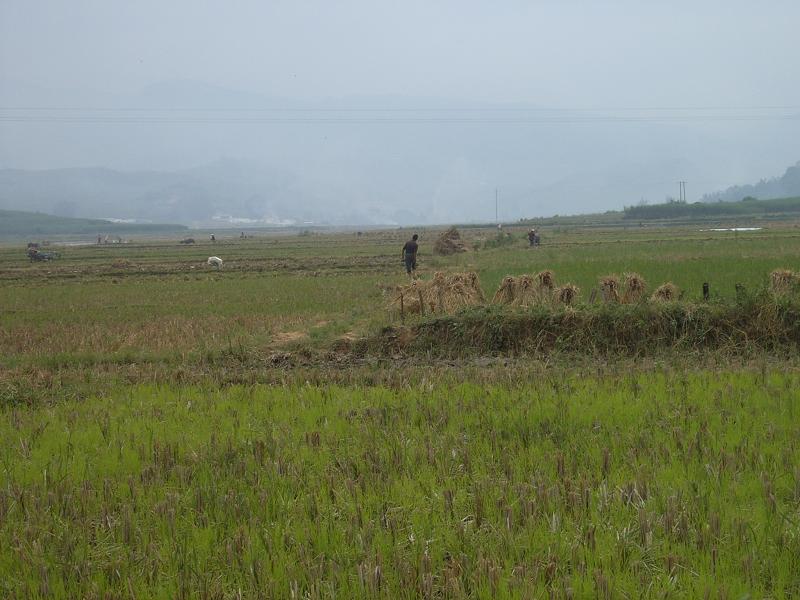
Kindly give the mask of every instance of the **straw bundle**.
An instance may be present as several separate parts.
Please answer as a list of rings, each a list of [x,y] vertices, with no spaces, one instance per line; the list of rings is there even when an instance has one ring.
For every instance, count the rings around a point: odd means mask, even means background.
[[[504,304],[508,305],[513,304],[517,295],[517,290],[518,284],[516,279],[511,276],[506,276],[501,283],[494,295],[492,301],[493,304]]]
[[[461,273],[453,273],[448,276],[450,284],[455,286],[460,285],[464,287],[467,294],[474,298],[477,302],[481,303],[485,302],[485,297],[479,281],[477,273],[473,272],[465,272]]]
[[[645,297],[646,289],[646,282],[641,276],[636,273],[624,273],[624,291],[622,299],[622,303],[634,303],[640,301]]]
[[[528,275],[522,275],[518,277],[508,276],[503,279],[492,300],[493,304],[501,304],[526,307],[542,303],[549,303],[553,301],[555,284],[553,272],[549,270],[544,270],[534,276]]]
[[[553,271],[549,270],[543,270],[536,275],[536,280],[538,288],[542,290],[552,291],[555,286],[554,275]]]
[[[515,295],[511,304],[526,307],[535,304],[539,300],[538,288],[534,286],[534,281],[532,277],[528,275],[522,275],[516,280]]]
[[[430,281],[415,280],[410,285],[398,286],[393,298],[389,305],[389,309],[400,312],[401,300],[402,295],[402,308],[405,313],[413,314],[422,312],[429,313],[451,313],[465,307],[481,304],[484,300],[477,273],[464,273],[448,274],[441,272],[436,272]]]
[[[658,287],[652,295],[650,300],[657,302],[669,302],[677,300],[679,295],[679,289],[673,283],[669,282]]]
[[[580,291],[578,287],[573,284],[566,284],[556,288],[554,293],[556,301],[567,306],[571,305],[577,297]]]
[[[770,277],[770,289],[777,294],[781,294],[789,292],[800,280],[800,274],[787,269],[776,269],[771,272]]]
[[[609,303],[617,303],[620,301],[619,288],[619,281],[616,276],[610,275],[599,279],[601,295],[604,302]]]
[[[467,251],[467,247],[461,239],[460,234],[455,227],[452,227],[439,235],[433,247],[434,254],[445,256]]]

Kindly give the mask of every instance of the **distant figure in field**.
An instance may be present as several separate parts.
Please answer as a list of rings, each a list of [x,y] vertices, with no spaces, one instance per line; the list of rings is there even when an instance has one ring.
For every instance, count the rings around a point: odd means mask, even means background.
[[[216,240],[215,235],[212,233],[210,236],[210,240],[213,242],[217,241]]]
[[[535,228],[531,228],[527,235],[529,242],[529,246],[532,247],[535,245],[536,239],[536,232]]]
[[[416,269],[417,263],[418,241],[418,235],[414,234],[411,240],[407,241],[403,247],[401,256],[404,262],[408,276],[413,279],[413,273]]]

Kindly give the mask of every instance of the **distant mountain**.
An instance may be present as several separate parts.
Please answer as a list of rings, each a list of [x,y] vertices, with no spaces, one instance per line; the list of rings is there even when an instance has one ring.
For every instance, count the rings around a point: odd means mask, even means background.
[[[0,210],[0,236],[59,235],[63,234],[90,235],[116,235],[138,233],[174,232],[186,229],[186,226],[171,224],[128,223],[117,223],[106,220],[69,218],[35,212]]]
[[[723,191],[707,194],[702,197],[702,202],[736,202],[748,197],[759,199],[768,199],[800,196],[800,161],[787,169],[783,176],[770,179],[762,179],[758,183],[750,185],[732,186]]]
[[[48,212],[65,216],[133,218],[201,225],[249,223],[412,224],[490,221],[495,217],[495,189],[499,190],[499,219],[592,212],[659,200],[676,193],[678,181],[688,180],[691,199],[734,182],[755,179],[767,170],[797,159],[795,123],[766,124],[757,129],[727,122],[713,127],[692,118],[664,121],[652,115],[547,108],[534,104],[475,102],[468,98],[407,97],[394,95],[302,98],[283,98],[269,90],[237,90],[197,81],[180,79],[158,82],[128,93],[100,94],[87,89],[53,90],[13,82],[0,88],[0,106],[15,107],[0,124],[0,166],[18,168],[0,172],[0,208]]]
[[[8,169],[0,170],[0,208],[46,212],[62,217],[98,218],[193,224],[232,223],[253,221],[265,224],[302,218],[303,213],[291,207],[297,196],[292,190],[295,183],[290,175],[239,161],[222,160],[205,167],[171,172],[149,171],[127,172],[101,168],[81,168],[33,171]]]

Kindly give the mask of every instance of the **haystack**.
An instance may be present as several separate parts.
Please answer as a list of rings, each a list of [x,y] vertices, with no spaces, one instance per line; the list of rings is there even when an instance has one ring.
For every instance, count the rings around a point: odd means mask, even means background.
[[[657,288],[651,296],[651,300],[657,302],[669,302],[677,300],[679,296],[679,290],[677,286],[670,282],[667,282]]]
[[[499,304],[510,305],[514,303],[517,296],[518,281],[512,276],[505,276],[494,295],[492,301],[493,304]]]
[[[539,290],[543,290],[552,291],[555,286],[554,275],[553,271],[549,270],[543,270],[536,275],[537,286]]]
[[[476,273],[460,273],[448,274],[437,271],[431,281],[414,280],[410,285],[398,286],[389,305],[389,310],[400,312],[402,295],[402,309],[404,313],[414,314],[423,311],[427,313],[451,313],[468,306],[473,306],[483,303],[485,299]]]
[[[553,271],[545,270],[534,276],[525,274],[518,277],[508,276],[503,279],[492,300],[493,304],[501,304],[525,307],[539,304],[552,302],[555,285]]]
[[[625,273],[623,281],[624,290],[622,298],[622,303],[637,303],[645,297],[646,289],[646,282],[638,273]]]
[[[786,293],[792,290],[794,286],[800,282],[800,274],[787,269],[776,269],[771,272],[770,277],[770,288],[773,293],[780,294]]]
[[[480,284],[477,273],[473,272],[462,272],[460,273],[454,273],[447,275],[447,280],[449,284],[455,287],[463,286],[466,294],[472,297],[475,303],[485,303],[485,296]]]
[[[619,288],[619,281],[617,277],[613,275],[607,276],[599,279],[601,296],[604,302],[609,303],[617,303],[620,301]]]
[[[573,284],[565,284],[555,289],[554,296],[557,302],[566,305],[571,305],[577,297],[580,291],[578,287]]]
[[[460,234],[455,227],[452,227],[439,235],[433,247],[434,254],[445,256],[467,251],[467,247],[461,239]]]

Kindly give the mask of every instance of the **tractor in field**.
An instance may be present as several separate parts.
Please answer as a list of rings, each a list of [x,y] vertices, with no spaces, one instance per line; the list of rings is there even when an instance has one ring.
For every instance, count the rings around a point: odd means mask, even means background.
[[[27,255],[29,258],[30,262],[44,262],[54,260],[60,258],[60,254],[57,252],[44,252],[40,250],[36,247],[29,247],[27,250]]]

